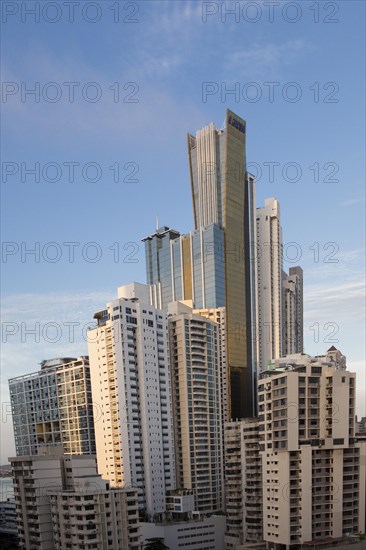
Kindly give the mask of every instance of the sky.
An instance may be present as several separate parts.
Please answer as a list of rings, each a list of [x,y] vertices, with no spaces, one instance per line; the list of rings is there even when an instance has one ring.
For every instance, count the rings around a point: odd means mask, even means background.
[[[361,1],[315,2],[248,2],[150,1],[122,2],[108,0],[100,2],[2,2],[2,11],[2,285],[2,335],[1,354],[2,440],[0,464],[14,453],[7,379],[37,370],[42,359],[87,354],[86,329],[95,312],[116,296],[116,288],[131,281],[146,282],[142,238],[155,230],[157,222],[187,233],[193,228],[186,136],[212,121],[221,128],[227,107],[247,121],[247,168],[257,176],[256,203],[260,207],[268,196],[280,200],[285,270],[298,263],[304,270],[304,320],[305,352],[321,355],[333,344],[347,356],[349,370],[357,372],[357,414],[365,416],[364,271],[365,228],[364,209],[365,112],[364,103],[365,4]]]

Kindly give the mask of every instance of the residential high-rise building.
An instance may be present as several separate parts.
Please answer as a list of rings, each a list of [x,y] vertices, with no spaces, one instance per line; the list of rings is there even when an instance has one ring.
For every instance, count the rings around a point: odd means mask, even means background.
[[[301,267],[298,266],[289,268],[289,275],[282,271],[282,321],[281,325],[282,329],[282,356],[303,352],[303,271]]]
[[[79,454],[86,454],[95,453],[94,419],[90,377],[89,361],[88,357],[83,356],[78,358],[64,358],[42,361],[40,371],[10,379],[9,384],[15,440],[16,452],[17,456],[37,454],[38,447],[45,444],[62,446],[66,453]]]
[[[245,544],[256,544],[263,541],[262,478],[262,467],[259,452],[259,431],[258,418],[233,421],[225,423],[225,455],[226,515],[227,521],[225,537],[225,550],[236,549]]]
[[[225,128],[218,130],[213,123],[198,131],[195,136],[188,134],[188,149],[194,220],[195,229],[204,228],[212,224],[218,224],[224,231],[225,304],[215,304],[209,307],[226,306],[227,339],[227,354],[230,378],[230,405],[232,418],[241,418],[253,416],[255,407],[255,373],[256,347],[253,338],[256,320],[255,295],[255,268],[254,264],[255,230],[254,218],[255,214],[254,198],[255,192],[254,178],[246,170],[246,122],[230,110],[226,111]]]
[[[270,361],[282,356],[282,345],[281,290],[283,264],[282,241],[282,231],[280,221],[280,206],[278,200],[274,198],[265,199],[265,206],[256,209],[257,255],[257,327],[258,365],[259,371],[265,370]]]
[[[258,383],[259,429],[261,435],[260,450],[262,460],[264,540],[276,549],[284,548],[289,549],[326,540],[330,542],[365,530],[366,452],[366,441],[355,440],[355,374],[346,371],[346,358],[333,346],[324,356],[311,357],[303,354],[296,354],[278,359],[262,374]]]
[[[172,377],[173,413],[176,441],[176,460],[177,486],[182,489],[193,490],[195,497],[195,509],[206,514],[223,510],[223,455],[222,420],[220,352],[219,341],[219,324],[194,313],[190,307],[180,302],[176,302],[169,305],[169,327],[170,361]]]
[[[13,472],[17,519],[20,548],[27,550],[63,550],[69,548],[112,550],[119,548],[140,549],[137,492],[132,489],[110,489],[108,483],[97,474],[95,457],[88,455],[64,455],[61,447],[39,447],[39,455],[10,458]]]
[[[224,307],[219,308],[205,309],[194,309],[192,313],[200,315],[218,324],[219,328],[219,338],[218,342],[220,367],[220,379],[222,414],[222,419],[223,423],[229,420],[230,416],[229,401],[229,387],[228,389],[229,378],[226,349],[226,311]],[[224,424],[223,425],[222,434],[224,434]]]
[[[147,286],[135,283],[118,288],[118,298],[108,303],[105,309],[95,314],[97,327],[89,331],[88,343],[90,358],[93,398],[101,411],[101,416],[95,427],[98,470],[102,477],[118,487],[130,486],[138,488],[140,510],[149,516],[164,513],[166,509],[166,492],[175,488],[174,437],[173,431],[171,387],[169,366],[167,313],[150,305],[149,290]]]

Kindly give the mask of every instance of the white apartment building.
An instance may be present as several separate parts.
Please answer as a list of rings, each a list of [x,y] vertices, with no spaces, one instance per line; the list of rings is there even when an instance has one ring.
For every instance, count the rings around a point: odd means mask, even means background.
[[[263,541],[262,500],[262,466],[259,453],[259,430],[258,419],[254,418],[240,421],[225,422],[225,457],[226,515],[227,521],[225,537],[225,550],[236,549],[243,544],[256,544]]]
[[[176,443],[176,458],[177,484],[179,488],[191,490],[195,493],[195,509],[207,515],[223,509],[224,484],[223,469],[223,423],[222,418],[220,352],[219,342],[220,332],[218,324],[200,315],[194,314],[189,306],[180,302],[174,302],[168,307],[169,319],[170,360],[172,377],[173,409]]]
[[[88,332],[88,343],[90,358],[93,401],[101,412],[99,420],[95,423],[96,449],[99,473],[115,487],[134,487],[138,489],[140,510],[151,518],[166,511],[166,492],[175,488],[175,473],[172,404],[168,348],[168,326],[166,313],[151,306],[148,288],[144,285],[133,283],[118,289],[118,298],[108,303],[105,309],[95,314],[97,326]]]
[[[280,223],[280,206],[278,200],[274,198],[267,198],[263,207],[256,209],[257,266],[257,355],[259,371],[266,370],[269,361],[281,356],[282,348],[281,291],[282,269],[283,265],[282,242],[282,231]]]
[[[138,517],[137,494],[132,490],[110,490],[107,482],[103,481],[97,474],[95,457],[84,455],[64,455],[61,447],[49,447],[39,448],[39,455],[10,458],[13,472],[18,531],[21,548],[27,550],[62,550],[70,548],[112,550],[125,547],[126,541],[129,549],[140,549]]]
[[[262,463],[263,487],[263,514],[264,538],[271,548],[296,548],[301,544],[313,545],[323,540],[334,541],[365,530],[366,452],[366,442],[355,439],[355,374],[346,371],[346,358],[333,346],[324,356],[311,357],[303,354],[297,354],[276,360],[262,376],[258,383],[260,444]]]

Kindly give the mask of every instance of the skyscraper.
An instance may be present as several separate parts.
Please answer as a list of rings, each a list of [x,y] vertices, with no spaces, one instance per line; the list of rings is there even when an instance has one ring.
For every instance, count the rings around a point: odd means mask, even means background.
[[[154,234],[144,238],[145,246],[147,281],[150,286],[151,300],[156,307],[166,309],[169,303],[174,301],[191,300],[195,308],[213,308],[225,306],[224,237],[224,233],[218,224],[212,224],[206,227],[201,228],[184,235],[166,227],[159,228]]]
[[[229,374],[230,415],[234,418],[253,416],[255,410],[256,378],[256,364],[255,325],[256,321],[255,290],[256,283],[254,254],[255,248],[255,181],[253,176],[246,172],[246,122],[227,109],[225,127],[219,131],[213,123],[198,131],[196,136],[188,135],[188,150],[195,230],[187,235],[180,235],[167,227],[144,239],[147,259],[147,281],[152,287],[152,298],[155,305],[166,308],[170,295],[175,300],[192,300],[195,309],[226,307],[226,343]],[[166,253],[170,246],[170,262]],[[156,268],[160,261],[160,269]]]
[[[282,356],[282,332],[281,307],[283,258],[282,249],[282,231],[280,223],[280,208],[278,200],[274,198],[265,199],[265,206],[256,209],[257,251],[257,330],[258,364],[259,371],[265,370],[270,361]]]
[[[252,246],[255,241],[254,212],[254,180],[246,173],[246,122],[231,111],[227,109],[225,128],[219,131],[213,123],[198,131],[195,136],[188,134],[188,150],[195,229],[215,223],[224,229],[225,302],[227,321],[227,352],[229,369],[231,416],[237,418],[252,416],[255,405],[254,393],[255,363],[255,346],[253,340],[253,325],[255,321],[255,304],[253,303],[254,267]]]
[[[101,416],[95,426],[98,472],[115,487],[133,486],[138,489],[140,510],[151,516],[166,512],[166,492],[175,488],[174,441],[168,347],[168,325],[166,312],[157,309],[150,305],[148,286],[134,283],[118,288],[118,298],[108,303],[105,309],[96,313],[97,327],[89,331],[89,347],[93,398],[100,408]]]
[[[165,226],[157,229],[154,234],[144,238],[145,248],[146,274],[147,283],[150,287],[151,297],[151,303],[161,309],[166,308],[169,303],[178,299],[183,299],[182,286],[177,279],[180,275],[180,271],[178,267],[181,263],[181,253],[179,245],[173,248],[175,241],[179,239],[180,233]],[[177,265],[176,269],[173,265]]]
[[[89,358],[84,356],[77,358],[64,358],[42,361],[40,371],[10,379],[9,384],[16,451],[17,456],[37,454],[37,450],[40,445],[48,444],[52,445],[59,444],[66,453],[77,454],[86,454],[95,453],[94,419],[90,377]]]
[[[219,344],[220,328],[218,324],[200,315],[194,314],[191,307],[176,301],[169,306],[169,329],[170,359],[172,378],[173,412],[176,441],[176,459],[177,487],[192,490],[195,496],[195,510],[208,514],[223,510],[223,450],[222,385],[220,361],[220,348]]]
[[[289,276],[283,271],[282,276],[282,355],[286,355],[290,354],[303,352],[303,271],[301,267],[298,266],[289,268]]]

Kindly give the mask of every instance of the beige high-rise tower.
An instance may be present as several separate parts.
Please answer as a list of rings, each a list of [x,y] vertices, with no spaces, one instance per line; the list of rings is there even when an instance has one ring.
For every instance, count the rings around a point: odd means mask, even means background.
[[[219,339],[219,325],[200,315],[194,314],[190,307],[180,302],[174,302],[169,307],[169,334],[173,413],[176,444],[177,487],[193,491],[195,498],[195,509],[208,514],[223,510],[223,493],[224,487],[223,464],[222,373],[221,369]]]
[[[335,540],[365,531],[366,451],[366,440],[358,441],[355,437],[355,374],[346,370],[346,358],[332,346],[324,356],[312,357],[301,354],[290,355],[277,360],[262,374],[258,384],[259,431],[261,435],[260,450],[262,460],[264,540],[276,549],[293,549],[305,544],[309,546],[323,540]]]
[[[265,199],[265,206],[256,209],[256,225],[258,249],[257,254],[257,312],[257,327],[258,365],[259,371],[266,369],[269,361],[282,356],[282,330],[281,307],[281,285],[283,261],[282,250],[282,231],[280,223],[280,206],[278,200],[274,198]]]

